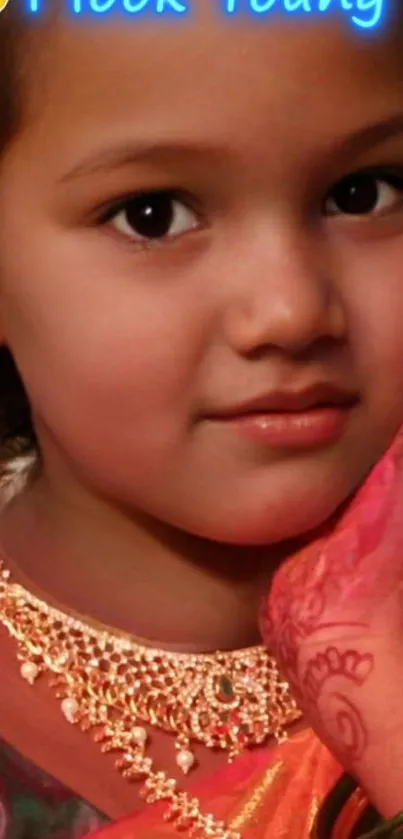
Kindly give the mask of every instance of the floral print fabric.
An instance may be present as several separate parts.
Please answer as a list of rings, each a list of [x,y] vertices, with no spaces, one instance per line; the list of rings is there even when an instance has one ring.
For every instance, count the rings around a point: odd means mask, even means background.
[[[0,839],[82,839],[111,822],[108,818],[20,755],[0,739]]]

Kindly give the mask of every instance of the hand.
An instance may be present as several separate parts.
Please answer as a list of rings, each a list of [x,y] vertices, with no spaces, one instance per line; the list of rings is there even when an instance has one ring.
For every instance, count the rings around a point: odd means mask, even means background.
[[[384,817],[389,818],[403,809],[403,435],[402,431],[353,500],[326,532],[289,559],[276,574],[268,597],[264,604],[261,622],[264,640],[273,652],[284,675],[289,679],[295,695],[313,728],[338,758],[346,770],[352,773],[367,792],[370,799]]]

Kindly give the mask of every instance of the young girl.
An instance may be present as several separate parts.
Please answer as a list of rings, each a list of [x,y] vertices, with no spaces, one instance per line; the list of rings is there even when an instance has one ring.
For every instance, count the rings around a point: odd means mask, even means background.
[[[178,827],[212,839],[273,836],[283,839],[307,839],[320,802],[342,770],[305,724],[270,655],[259,645],[258,606],[278,564],[333,515],[362,482],[403,423],[402,383],[403,123],[402,27],[397,3],[383,29],[363,38],[340,12],[318,16],[224,17],[214,0],[199,0],[184,20],[70,17],[61,0],[33,23],[13,0],[0,16],[2,146],[0,185],[1,456],[7,494],[0,517],[1,570],[0,611],[2,839],[78,839],[99,827],[102,839],[175,835]]]

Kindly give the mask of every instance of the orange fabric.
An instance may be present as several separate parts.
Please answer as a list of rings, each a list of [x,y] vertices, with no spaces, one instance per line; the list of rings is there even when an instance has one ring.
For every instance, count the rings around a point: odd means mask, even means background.
[[[368,800],[365,795],[361,790],[357,790],[351,797],[347,803],[343,808],[334,826],[333,834],[333,839],[344,839],[351,836],[354,828],[368,806]]]
[[[229,828],[240,831],[243,839],[308,839],[320,802],[341,774],[341,769],[310,729],[296,734],[287,742],[269,751],[261,749],[246,754],[218,773],[214,774],[192,791],[199,798],[204,812],[210,812],[220,819],[224,819]],[[164,805],[148,805],[141,813],[118,822],[92,835],[91,839],[167,839],[182,836],[171,825],[163,820]]]

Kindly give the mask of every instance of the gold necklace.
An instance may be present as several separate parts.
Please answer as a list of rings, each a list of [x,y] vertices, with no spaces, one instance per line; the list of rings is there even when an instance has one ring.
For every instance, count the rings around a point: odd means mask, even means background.
[[[125,779],[142,781],[141,797],[148,803],[165,800],[168,806],[165,818],[182,830],[189,830],[192,836],[220,839],[239,839],[239,835],[213,816],[201,812],[198,800],[179,788],[177,780],[156,769],[148,753],[149,735],[145,726],[174,734],[178,768],[186,774],[196,764],[191,742],[227,751],[230,762],[245,749],[263,744],[272,736],[279,742],[286,738],[285,727],[300,718],[301,714],[273,660],[262,646],[237,651],[206,654],[171,653],[141,645],[130,635],[90,624],[49,605],[12,580],[10,572],[0,558],[0,621],[16,641],[21,676],[32,685],[42,673],[51,673],[49,682],[61,704],[61,709],[68,722],[76,724],[84,731],[95,729],[94,738],[101,746],[101,751],[120,753],[115,765]]]

